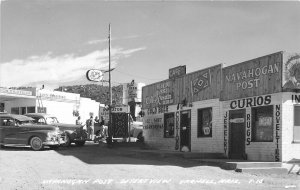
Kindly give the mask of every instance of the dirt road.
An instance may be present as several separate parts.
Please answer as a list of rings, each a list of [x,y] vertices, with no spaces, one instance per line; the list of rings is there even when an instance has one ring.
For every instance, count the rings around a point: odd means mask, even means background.
[[[258,176],[231,171],[223,170],[217,167],[201,165],[197,162],[180,158],[161,158],[153,156],[131,155],[128,148],[117,148],[109,149],[104,145],[100,145],[92,143],[87,143],[87,145],[82,147],[73,146],[69,148],[63,148],[56,150],[33,151],[27,148],[10,148],[0,149],[0,189],[11,189],[15,190],[24,189],[53,189],[57,190],[62,189],[142,189],[146,190],[161,189],[300,189],[300,177],[294,174],[281,176],[271,175]]]

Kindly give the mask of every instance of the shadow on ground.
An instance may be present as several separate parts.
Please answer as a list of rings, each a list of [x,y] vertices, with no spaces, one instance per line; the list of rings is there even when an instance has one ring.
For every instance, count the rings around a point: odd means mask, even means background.
[[[208,163],[202,163],[198,161],[190,159],[186,159],[177,155],[169,155],[167,156],[155,153],[155,151],[145,152],[144,146],[118,146],[118,144],[114,144],[112,147],[108,147],[106,143],[99,143],[87,142],[86,145],[80,147],[73,144],[69,147],[61,147],[56,150],[52,150],[46,147],[41,153],[49,153],[54,151],[59,154],[63,156],[72,156],[80,160],[85,163],[90,164],[119,164],[140,165],[171,166],[186,167],[184,168],[203,166],[216,166]],[[28,147],[6,147],[1,149],[1,151],[22,151],[35,152]]]

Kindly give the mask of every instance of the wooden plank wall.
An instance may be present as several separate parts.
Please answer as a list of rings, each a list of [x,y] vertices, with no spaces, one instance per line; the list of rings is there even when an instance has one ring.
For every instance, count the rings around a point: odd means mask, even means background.
[[[237,64],[224,68],[222,73],[223,77],[223,83],[222,88],[221,99],[222,101],[226,100],[237,99],[247,97],[269,94],[281,92],[282,76],[282,52],[278,52],[270,55],[265,56],[248,61]],[[252,72],[254,74],[248,74]]]
[[[196,101],[212,99],[218,98],[220,97],[221,87],[222,65],[220,64],[215,66],[211,67],[182,76],[175,79],[170,79],[166,80],[143,87],[142,92],[142,97],[143,108],[146,109],[150,107],[154,107],[164,105],[171,105],[169,104],[152,104],[146,103],[146,98],[155,97],[157,93],[157,86],[163,83],[170,82],[172,90],[170,90],[170,94],[173,98],[174,101],[170,104],[176,105],[175,104],[181,103],[185,98],[188,103]],[[206,79],[202,77],[205,73],[209,73],[209,84],[206,88],[201,88],[201,86],[197,86],[198,88],[198,92],[192,93],[193,88],[192,87],[192,82],[200,77],[202,79]]]

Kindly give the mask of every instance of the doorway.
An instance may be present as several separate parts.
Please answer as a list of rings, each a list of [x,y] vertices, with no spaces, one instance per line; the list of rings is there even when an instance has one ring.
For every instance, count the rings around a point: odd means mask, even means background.
[[[247,159],[245,152],[245,133],[246,121],[245,117],[246,115],[246,111],[245,109],[241,109],[239,110],[235,110],[229,111],[229,124],[230,130],[229,128],[230,133],[229,142],[229,158],[234,159]]]
[[[182,111],[180,114],[180,151],[185,151],[187,149],[190,153],[191,149],[191,111],[189,110],[185,110],[187,111]]]

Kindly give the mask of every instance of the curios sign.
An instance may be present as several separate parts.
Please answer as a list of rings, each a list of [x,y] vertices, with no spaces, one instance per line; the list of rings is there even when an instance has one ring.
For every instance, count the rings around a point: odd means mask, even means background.
[[[102,80],[103,79],[103,75],[102,71],[94,69],[91,69],[87,71],[86,74],[87,79],[90,81],[98,82]]]

